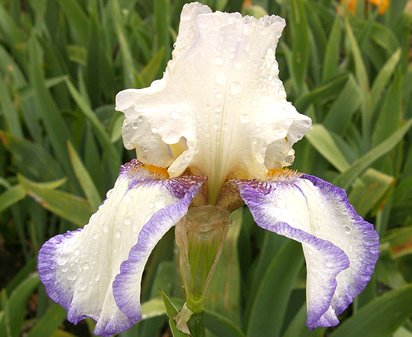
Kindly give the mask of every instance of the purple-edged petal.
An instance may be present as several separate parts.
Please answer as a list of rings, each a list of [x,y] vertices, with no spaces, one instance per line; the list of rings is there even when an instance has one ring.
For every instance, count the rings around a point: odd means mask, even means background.
[[[356,212],[348,200],[345,191],[318,178],[308,175],[296,176],[292,175],[275,181],[236,181],[241,196],[248,206],[256,222],[260,227],[296,240],[302,243],[307,266],[307,304],[308,310],[307,325],[311,328],[322,326],[333,326],[339,324],[338,317],[364,288],[370,279],[379,254],[379,239],[373,225],[363,220]]]
[[[121,263],[127,260],[131,249],[138,241],[139,234],[146,233],[144,225],[162,216],[170,226],[174,225],[186,212],[190,202],[204,181],[203,177],[184,177],[172,179],[161,178],[159,172],[147,170],[138,161],[134,161],[124,165],[113,189],[107,193],[107,198],[83,229],[56,236],[45,243],[39,252],[38,263],[39,274],[49,296],[68,310],[68,320],[76,323],[88,316],[96,320],[95,334],[105,336],[113,335],[130,327],[134,322],[118,306],[113,295],[113,282],[120,269]],[[133,286],[140,291],[140,278]],[[175,208],[179,208],[179,215],[169,212]],[[154,235],[156,242],[159,238],[157,231]],[[134,305],[139,306],[139,298]],[[145,250],[148,256],[151,251]],[[140,267],[144,267],[145,260]]]
[[[127,316],[131,322],[138,322],[141,318],[140,295],[141,290],[140,285],[144,268],[150,254],[154,247],[166,232],[187,213],[190,204],[194,196],[198,191],[200,187],[199,183],[193,184],[193,177],[179,177],[181,178],[170,179],[167,184],[170,191],[178,197],[179,201],[164,208],[154,215],[143,227],[141,231],[136,245],[132,247],[127,261],[123,262],[121,266],[120,273],[116,278],[113,284],[113,290],[116,301],[119,307]]]

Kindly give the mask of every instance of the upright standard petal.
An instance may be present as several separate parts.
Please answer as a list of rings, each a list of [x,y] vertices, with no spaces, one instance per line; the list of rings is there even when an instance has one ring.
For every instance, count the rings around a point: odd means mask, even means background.
[[[192,199],[204,180],[202,177],[184,177],[167,179],[163,170],[145,166],[135,160],[123,166],[113,189],[107,193],[107,198],[83,229],[56,236],[45,243],[39,252],[38,265],[39,274],[49,296],[68,310],[68,320],[75,323],[87,317],[91,317],[96,321],[95,334],[108,336],[129,328],[136,320],[131,321],[127,314],[123,313],[116,303],[113,293],[112,285],[122,262],[127,260],[131,250],[136,244],[143,245],[159,240],[164,233],[163,228],[172,226],[186,213]],[[147,237],[144,229],[146,224],[159,217],[159,213],[165,219],[162,223],[161,234],[156,232],[153,237]],[[133,287],[140,292],[140,278],[136,278]],[[143,268],[147,260],[139,261],[139,268]],[[138,308],[140,299],[136,298],[134,305]],[[151,251],[145,249],[144,254],[149,255]],[[176,208],[180,210],[168,213]]]
[[[364,288],[370,279],[379,254],[379,238],[372,225],[361,218],[350,204],[344,190],[313,176],[305,175],[300,176],[292,173],[285,177],[279,176],[276,180],[268,181],[236,181],[241,196],[248,206],[256,222],[260,227],[296,240],[302,243],[307,266],[307,302],[308,312],[307,325],[311,328],[322,326],[333,326],[339,324],[338,317]]]
[[[285,24],[284,18],[273,15],[257,19],[248,16],[243,17],[238,13],[211,13],[207,6],[196,3],[184,5],[176,46],[163,78],[144,89],[131,89],[120,92],[116,98],[116,108],[125,113],[126,119],[123,130],[124,143],[129,148],[136,148],[138,158],[167,167],[170,176],[178,176],[189,166],[193,173],[208,176],[210,202],[215,203],[219,191],[228,177],[263,177],[268,168],[278,168],[290,165],[294,159],[293,144],[304,136],[311,124],[310,118],[299,114],[286,99],[286,94],[278,75],[278,65],[274,55],[277,43]],[[162,163],[153,151],[141,152],[142,147],[151,148],[169,146],[169,155]],[[150,125],[151,137],[139,137],[136,129],[143,127],[143,123]]]

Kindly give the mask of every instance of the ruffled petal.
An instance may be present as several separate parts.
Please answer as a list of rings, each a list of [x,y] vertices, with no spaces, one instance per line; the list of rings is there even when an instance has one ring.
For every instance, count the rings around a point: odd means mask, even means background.
[[[356,212],[348,200],[345,191],[316,177],[305,175],[294,175],[274,181],[236,181],[241,196],[248,206],[256,222],[260,227],[296,240],[302,243],[307,266],[307,304],[308,310],[307,325],[311,328],[322,326],[333,326],[339,324],[338,315],[342,313],[359,293],[363,290],[370,279],[379,254],[379,239],[373,225],[362,219]]]
[[[311,119],[300,114],[287,100],[283,85],[278,76],[279,69],[275,56],[276,45],[285,25],[284,19],[274,15],[256,19],[248,16],[243,17],[238,13],[211,13],[209,7],[196,3],[184,5],[176,46],[163,78],[152,83],[149,88],[124,90],[116,96],[116,109],[125,113],[126,119],[123,131],[124,141],[127,147],[139,149],[149,142],[162,142],[160,146],[168,145],[174,161],[170,162],[171,156],[164,164],[171,176],[178,176],[188,167],[196,174],[208,176],[208,186],[219,190],[228,177],[263,177],[267,169],[284,167],[291,164],[295,156],[291,146],[309,130]],[[154,137],[139,137],[132,130],[133,123],[137,128],[147,122]],[[148,151],[144,159],[151,163],[160,163],[156,153]],[[174,144],[184,143],[177,152]],[[138,160],[142,153],[138,150]]]
[[[130,319],[118,306],[113,295],[113,282],[120,269],[121,263],[127,260],[132,248],[138,243],[157,242],[165,231],[152,233],[153,237],[148,237],[144,226],[161,215],[164,219],[163,226],[172,226],[186,213],[192,199],[205,179],[201,177],[185,177],[170,179],[163,178],[161,170],[148,170],[139,162],[133,161],[123,166],[113,189],[107,193],[107,198],[96,213],[91,217],[88,224],[82,229],[55,236],[44,244],[39,253],[38,262],[39,274],[49,296],[68,310],[68,320],[75,323],[87,317],[91,317],[96,321],[95,334],[105,336],[113,335],[130,327],[136,321]],[[136,279],[133,287],[140,292],[140,279]],[[146,261],[139,261],[139,268],[144,268]],[[139,306],[139,297],[133,305]],[[148,250],[144,254],[149,255],[153,246]],[[173,211],[177,207],[179,212]]]

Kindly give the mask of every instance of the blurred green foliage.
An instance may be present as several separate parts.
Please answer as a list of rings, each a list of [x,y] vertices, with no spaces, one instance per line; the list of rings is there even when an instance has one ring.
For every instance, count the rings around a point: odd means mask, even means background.
[[[406,12],[407,0],[393,0],[385,14],[380,16],[374,7],[359,0],[356,13],[351,14],[335,0],[262,0],[242,9],[242,0],[205,1],[212,9],[246,12],[250,14],[276,13],[286,18],[288,25],[278,46],[277,57],[288,96],[300,112],[309,115],[314,123],[313,129],[295,148],[297,154],[294,168],[317,175],[348,189],[350,198],[359,213],[375,224],[381,236],[381,256],[372,281],[342,318],[344,322],[336,328],[309,330],[305,327],[305,276],[302,253],[299,246],[280,237],[265,233],[255,226],[247,209],[237,211],[209,295],[210,299],[205,321],[209,336],[236,337],[304,337],[308,336],[355,337],[412,337],[412,108],[411,14]],[[53,235],[84,225],[116,178],[120,164],[134,157],[123,149],[121,138],[122,115],[114,111],[114,96],[120,89],[147,86],[162,74],[176,36],[182,0],[0,0],[0,337],[64,337],[92,335],[93,322],[88,321],[76,327],[64,321],[66,312],[48,299],[36,273],[36,254],[44,241]],[[174,232],[166,235],[151,256],[145,275],[142,293],[144,320],[121,336],[169,336],[166,317],[158,288],[177,298],[182,296],[173,250]]]

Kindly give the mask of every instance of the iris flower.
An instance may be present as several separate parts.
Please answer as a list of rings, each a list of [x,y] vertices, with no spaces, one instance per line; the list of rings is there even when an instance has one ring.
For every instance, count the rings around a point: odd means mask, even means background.
[[[319,178],[286,169],[294,160],[293,144],[302,138],[312,125],[309,117],[299,114],[287,100],[275,56],[275,49],[285,24],[284,18],[273,15],[257,19],[237,13],[212,12],[207,6],[195,3],[185,5],[182,11],[179,32],[172,56],[162,79],[155,81],[148,88],[123,90],[116,96],[116,109],[124,113],[123,138],[126,149],[135,149],[137,158],[122,166],[116,182],[106,199],[84,228],[55,236],[45,243],[39,253],[38,271],[49,296],[68,310],[68,320],[75,323],[89,316],[96,321],[95,334],[110,335],[125,330],[141,319],[140,293],[142,276],[148,257],[163,235],[186,215],[190,207],[211,205],[230,212],[244,204],[248,206],[258,226],[302,243],[307,267],[307,324],[310,328],[338,325],[338,317],[364,288],[371,277],[378,255],[379,247],[378,236],[372,225],[361,218],[350,204],[343,190]]]

